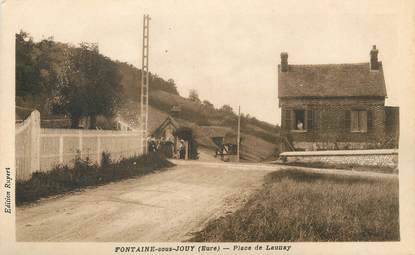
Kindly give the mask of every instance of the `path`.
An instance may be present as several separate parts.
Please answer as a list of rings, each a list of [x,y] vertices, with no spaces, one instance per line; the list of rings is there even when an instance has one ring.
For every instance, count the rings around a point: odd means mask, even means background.
[[[249,194],[262,184],[263,176],[269,172],[263,169],[252,167],[242,169],[239,165],[227,163],[197,163],[177,161],[180,165],[176,166],[169,170],[137,178],[88,189],[58,198],[48,199],[30,206],[17,207],[16,220],[16,237],[18,241],[161,241],[183,241],[190,237],[189,233],[196,231],[202,227],[208,220],[221,214],[230,213],[243,203]]]

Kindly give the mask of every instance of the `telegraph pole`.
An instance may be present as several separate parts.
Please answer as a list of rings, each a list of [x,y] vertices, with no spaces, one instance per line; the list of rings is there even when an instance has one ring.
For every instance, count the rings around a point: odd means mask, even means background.
[[[241,115],[240,110],[240,106],[239,104],[238,111],[238,122],[237,139],[237,162],[239,162],[240,158],[240,119]]]
[[[148,151],[147,139],[148,137],[148,108],[149,86],[149,65],[148,67],[149,61],[149,25],[150,17],[148,14],[143,16],[143,31],[142,54],[142,58],[141,81],[141,90],[140,113],[140,123],[142,135],[142,140],[143,152],[145,155]]]

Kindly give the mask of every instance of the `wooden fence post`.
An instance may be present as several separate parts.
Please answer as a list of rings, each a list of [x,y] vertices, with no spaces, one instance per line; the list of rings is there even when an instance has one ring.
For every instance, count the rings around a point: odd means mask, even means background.
[[[143,138],[140,134],[138,137],[139,141],[139,147],[140,145],[139,150],[140,155],[143,155],[144,153],[144,149],[143,145],[144,143]],[[141,132],[140,130],[139,132]]]
[[[39,111],[36,110],[31,113],[30,118],[30,132],[31,144],[30,149],[31,147],[30,154],[30,173],[41,170],[40,169],[40,119],[40,115]]]
[[[64,143],[62,133],[59,137],[59,164],[61,164],[62,166],[63,162],[63,147]]]
[[[83,143],[82,130],[79,130],[78,136],[79,138],[79,155],[80,159],[82,159],[83,149]]]
[[[97,156],[96,154],[97,161],[97,165],[100,166],[101,164],[101,155],[102,157],[101,148],[101,140],[99,134],[97,134]]]

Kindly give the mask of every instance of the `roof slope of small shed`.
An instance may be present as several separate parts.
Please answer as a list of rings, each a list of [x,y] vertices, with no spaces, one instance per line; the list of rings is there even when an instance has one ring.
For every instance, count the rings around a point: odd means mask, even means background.
[[[370,71],[370,63],[342,64],[301,65],[289,65],[288,73],[279,71],[278,76],[278,94],[279,98],[299,97],[386,97],[386,90],[382,64],[380,61],[378,71]]]

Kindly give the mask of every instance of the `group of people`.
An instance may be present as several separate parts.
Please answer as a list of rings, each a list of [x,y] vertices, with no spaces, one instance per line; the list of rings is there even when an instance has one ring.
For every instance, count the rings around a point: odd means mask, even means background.
[[[154,137],[152,137],[148,139],[148,151],[151,152],[156,152],[161,153],[168,158],[172,158],[185,159],[186,152],[186,148],[185,141],[182,139],[179,140],[177,151],[176,150],[175,146],[174,141],[168,140],[163,137],[162,137],[158,139]]]

